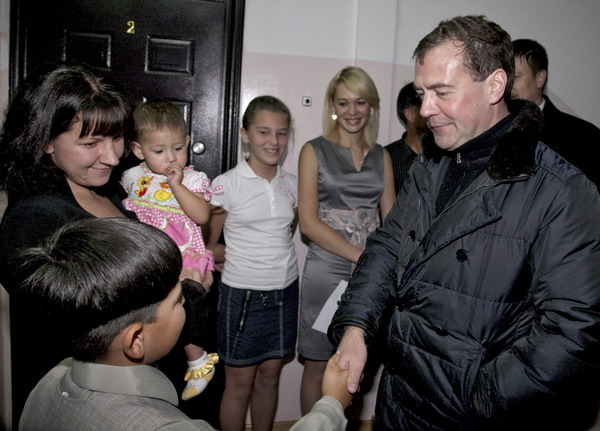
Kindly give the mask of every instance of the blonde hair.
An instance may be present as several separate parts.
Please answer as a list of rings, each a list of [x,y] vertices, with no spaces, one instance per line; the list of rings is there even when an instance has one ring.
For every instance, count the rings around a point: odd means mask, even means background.
[[[325,96],[323,115],[323,130],[325,136],[330,136],[336,127],[337,122],[331,118],[331,107],[337,88],[340,84],[344,84],[349,90],[363,98],[371,105],[371,114],[363,132],[363,135],[368,146],[371,147],[377,139],[379,123],[380,101],[377,89],[372,79],[363,69],[353,66],[347,66],[337,73],[331,80],[328,85]]]

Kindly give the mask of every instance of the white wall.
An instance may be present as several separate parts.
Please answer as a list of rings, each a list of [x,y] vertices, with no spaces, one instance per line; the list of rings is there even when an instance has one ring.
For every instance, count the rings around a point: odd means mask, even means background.
[[[348,0],[252,0],[246,2],[246,17],[244,33],[244,54],[242,72],[242,109],[256,94],[274,94],[289,105],[294,119],[295,131],[293,146],[283,167],[296,174],[298,153],[303,143],[321,134],[321,115],[325,88],[330,78],[341,68],[350,64],[362,67],[374,78],[382,100],[379,142],[385,144],[399,138],[403,130],[396,118],[395,101],[399,89],[413,78],[412,52],[421,38],[435,27],[440,20],[466,14],[484,14],[507,30],[512,37],[537,39],[546,48],[550,59],[548,93],[558,106],[600,126],[600,87],[596,83],[600,61],[600,25],[600,2],[596,0],[575,0],[571,2],[559,0]],[[276,421],[296,419],[300,416],[298,396],[302,366],[295,360],[283,370],[279,408]],[[370,418],[374,402],[374,393],[367,396],[362,418]],[[299,263],[302,268],[307,248],[296,238]],[[301,106],[301,97],[308,95],[314,99],[311,107]]]

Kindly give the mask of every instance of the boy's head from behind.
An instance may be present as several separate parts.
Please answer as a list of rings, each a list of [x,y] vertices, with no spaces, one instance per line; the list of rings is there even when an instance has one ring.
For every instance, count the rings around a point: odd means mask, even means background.
[[[184,167],[187,163],[188,157],[188,147],[190,138],[187,134],[187,128],[184,117],[178,107],[169,101],[157,100],[142,103],[133,113],[135,129],[132,145],[132,152],[141,160],[145,160],[151,171],[165,176],[171,163],[178,162]]]
[[[23,257],[34,273],[26,281],[24,289],[36,296],[55,317],[66,324],[73,341],[73,356],[81,361],[111,363],[115,365],[128,365],[152,362],[167,353],[177,340],[185,318],[180,299],[181,293],[179,278],[181,267],[181,254],[175,243],[158,229],[123,217],[85,219],[67,225],[48,238],[42,246],[24,251]]]

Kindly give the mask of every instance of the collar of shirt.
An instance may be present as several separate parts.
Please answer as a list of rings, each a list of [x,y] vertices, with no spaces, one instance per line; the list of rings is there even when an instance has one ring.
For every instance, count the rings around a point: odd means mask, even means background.
[[[178,395],[170,380],[158,369],[150,365],[116,366],[95,363],[81,362],[73,359],[70,371],[66,373],[61,382],[61,390],[71,396],[77,397],[82,388],[87,390],[124,395],[157,398],[178,406]]]
[[[546,103],[546,99],[544,98],[543,98],[541,103],[539,104],[539,108],[543,111],[544,108]]]
[[[253,170],[248,163],[247,160],[243,160],[239,163],[240,167],[240,175],[247,178],[260,178]],[[277,178],[281,176],[281,166],[277,165],[277,173],[274,178]]]

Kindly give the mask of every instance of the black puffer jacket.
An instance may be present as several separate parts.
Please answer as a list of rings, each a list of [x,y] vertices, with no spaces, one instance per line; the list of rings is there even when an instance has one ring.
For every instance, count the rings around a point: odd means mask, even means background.
[[[331,326],[329,338],[338,343],[346,325],[365,328],[369,340],[379,331],[387,331],[383,374],[377,405],[378,426],[382,429],[407,430],[486,430],[513,423],[512,429],[522,429],[525,412],[535,424],[555,413],[554,403],[599,385],[600,345],[600,200],[594,186],[585,176],[542,143],[538,143],[540,112],[533,104],[519,104],[512,123],[491,154],[488,168],[435,218],[436,196],[450,159],[444,156],[415,164],[393,210],[389,213],[383,226],[370,237]]]

